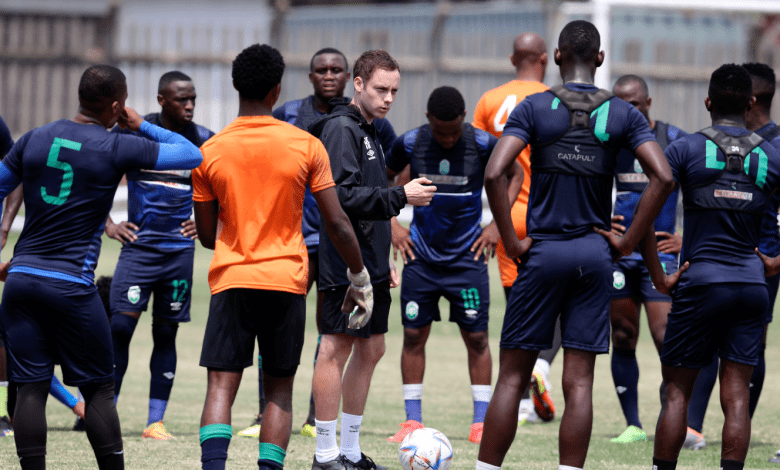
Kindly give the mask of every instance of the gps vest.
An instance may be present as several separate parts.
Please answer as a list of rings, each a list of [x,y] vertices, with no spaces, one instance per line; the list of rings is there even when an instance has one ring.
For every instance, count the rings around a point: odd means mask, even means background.
[[[633,162],[633,172],[626,172],[625,166],[618,168],[616,178],[616,191],[629,191],[638,193],[642,193],[649,184],[649,180],[643,171],[638,161],[634,157]],[[669,138],[668,136],[669,124],[659,121],[655,121],[656,139],[662,151],[665,151],[669,144]]]
[[[761,217],[765,212],[770,195],[764,190],[767,168],[767,155],[758,146],[765,140],[754,133],[743,136],[731,136],[711,127],[698,132],[706,136],[706,164],[708,168],[721,169],[720,173],[708,183],[683,188],[683,203],[686,211],[699,210],[723,210],[744,212]],[[757,173],[754,181],[748,174],[751,158],[758,158]],[[723,153],[725,161],[717,160],[717,149]]]
[[[606,178],[610,179],[614,177],[616,164],[613,152],[606,148],[589,124],[592,113],[613,96],[609,91],[600,89],[594,93],[580,92],[569,90],[562,86],[557,86],[548,90],[568,109],[570,116],[570,126],[560,135],[550,142],[533,145],[531,153],[531,173],[559,173],[580,176]],[[599,127],[598,117],[596,127]],[[606,112],[604,119],[606,124]]]
[[[300,106],[298,110],[298,114],[293,124],[297,127],[308,132],[308,126],[320,117],[320,115],[315,109],[313,103],[313,98],[306,98],[300,101]]]
[[[444,193],[463,193],[471,191],[479,191],[482,186],[482,180],[478,178],[469,179],[469,175],[482,174],[482,178],[485,178],[481,168],[483,166],[477,150],[477,145],[474,128],[469,124],[464,124],[462,138],[465,149],[462,161],[458,162],[451,162],[445,158],[437,161],[425,157],[431,146],[435,145],[429,125],[423,126],[418,132],[411,155],[411,167],[419,170],[419,177],[425,177],[432,181],[433,185],[437,186],[437,192]]]

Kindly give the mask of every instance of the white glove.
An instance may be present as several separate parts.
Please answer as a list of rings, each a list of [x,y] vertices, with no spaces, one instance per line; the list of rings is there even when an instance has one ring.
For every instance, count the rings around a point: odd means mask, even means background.
[[[369,323],[373,309],[373,288],[370,282],[370,278],[365,266],[360,273],[354,274],[347,269],[347,275],[351,283],[347,291],[342,307],[342,312],[349,314],[348,321],[348,328],[353,329],[359,329],[364,327]]]

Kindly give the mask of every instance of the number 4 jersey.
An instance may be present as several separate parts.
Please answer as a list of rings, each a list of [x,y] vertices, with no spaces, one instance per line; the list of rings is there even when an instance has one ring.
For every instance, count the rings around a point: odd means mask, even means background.
[[[25,222],[11,262],[11,272],[22,272],[71,281],[89,285],[93,283],[93,270],[99,256],[102,232],[117,187],[123,175],[129,170],[155,168],[159,151],[159,143],[142,137],[110,133],[100,125],[79,124],[68,120],[60,120],[28,132],[20,139],[2,162],[12,175],[7,175],[5,168],[0,170],[1,176],[12,176],[18,181],[22,181],[25,206]]]

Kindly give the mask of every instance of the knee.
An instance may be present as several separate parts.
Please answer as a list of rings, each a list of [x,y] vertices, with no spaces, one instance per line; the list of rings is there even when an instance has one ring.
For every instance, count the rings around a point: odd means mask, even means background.
[[[404,328],[404,336],[403,349],[407,352],[421,353],[424,349],[427,339],[427,335],[424,334],[422,329],[410,328]]]
[[[112,338],[116,341],[122,341],[129,342],[133,334],[138,322],[138,319],[128,315],[121,313],[113,316],[110,326],[111,328]]]
[[[613,344],[613,348],[617,350],[629,350],[634,349],[632,346],[636,339],[636,334],[633,329],[624,327],[623,325],[613,325],[612,338]]]
[[[480,355],[484,353],[489,350],[488,335],[486,331],[484,332],[471,332],[466,335],[465,340],[466,346],[469,351],[475,354]]]
[[[175,347],[175,341],[179,325],[176,323],[155,323],[152,324],[152,335],[155,348],[156,347]]]
[[[383,340],[381,341],[375,340],[373,338],[356,343],[357,346],[353,354],[358,356],[363,362],[376,365],[385,353],[385,344]]]

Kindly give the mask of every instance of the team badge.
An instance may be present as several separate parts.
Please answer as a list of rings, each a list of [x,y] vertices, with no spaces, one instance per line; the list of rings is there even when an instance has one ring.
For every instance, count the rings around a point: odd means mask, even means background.
[[[131,286],[128,290],[127,296],[129,301],[134,304],[136,304],[140,299],[140,287],[136,285],[137,286]]]
[[[449,174],[450,170],[450,162],[446,159],[444,159],[440,162],[439,169],[440,174],[445,175]]]
[[[616,271],[614,272],[613,273],[613,286],[614,288],[619,290],[625,287],[625,276],[622,272]]]
[[[414,320],[418,317],[419,313],[419,305],[415,301],[411,301],[407,303],[405,311],[406,317],[410,320]]]
[[[634,160],[634,169],[636,173],[643,173],[643,170],[638,160]]]

